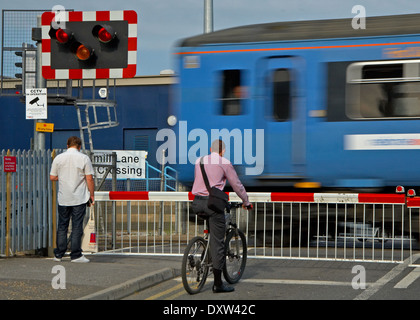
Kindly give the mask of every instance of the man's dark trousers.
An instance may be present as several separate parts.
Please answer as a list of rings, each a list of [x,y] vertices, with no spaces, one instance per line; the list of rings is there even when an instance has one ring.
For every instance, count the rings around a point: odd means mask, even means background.
[[[195,196],[192,206],[193,212],[203,212],[209,216],[210,243],[210,247],[212,260],[214,269],[222,270],[225,263],[225,256],[224,239],[226,228],[226,222],[224,213],[217,213],[207,207],[208,197],[202,196]]]
[[[78,258],[82,256],[81,240],[83,233],[83,223],[86,211],[86,204],[83,204],[75,206],[58,206],[58,213],[59,215],[57,233],[57,238],[56,243],[57,247],[54,251],[55,256],[58,258],[62,258],[67,250],[67,236],[69,224],[71,219],[72,223],[71,242],[71,252],[70,256],[72,260]]]

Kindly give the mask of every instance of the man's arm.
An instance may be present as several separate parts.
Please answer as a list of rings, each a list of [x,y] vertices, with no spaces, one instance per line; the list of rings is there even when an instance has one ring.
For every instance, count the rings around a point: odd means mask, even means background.
[[[93,175],[87,175],[85,176],[86,178],[87,186],[90,193],[90,198],[92,202],[93,205],[94,203],[94,187],[95,189]]]
[[[50,175],[50,180],[53,181],[58,181],[58,176]]]
[[[250,205],[251,205],[248,199],[248,196],[246,192],[245,188],[241,182],[236,172],[231,163],[230,163],[225,166],[225,173],[226,177],[236,194],[242,199],[244,208]]]

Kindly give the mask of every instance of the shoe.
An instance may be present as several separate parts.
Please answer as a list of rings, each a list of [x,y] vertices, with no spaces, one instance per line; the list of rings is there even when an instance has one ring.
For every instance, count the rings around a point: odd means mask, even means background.
[[[74,259],[71,260],[71,262],[78,263],[87,263],[91,261],[88,259],[83,255],[81,257]]]
[[[224,284],[221,285],[223,286],[215,286],[214,284],[212,289],[214,293],[229,292],[233,292],[235,290],[234,287],[231,287]]]
[[[54,256],[53,261],[57,262],[61,262],[63,260],[60,258],[56,258],[58,257]]]

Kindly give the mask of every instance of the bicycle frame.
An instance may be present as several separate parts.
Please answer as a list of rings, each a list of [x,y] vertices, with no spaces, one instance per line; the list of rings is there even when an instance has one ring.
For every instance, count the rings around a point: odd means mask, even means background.
[[[210,233],[206,232],[208,233],[206,233],[207,237],[204,237],[204,238],[206,242],[206,246],[203,258],[202,257],[202,261],[206,261],[208,253],[209,253],[210,243],[210,235],[211,237]],[[209,262],[208,265],[209,268],[211,268],[213,264]],[[208,270],[211,271],[213,270]]]

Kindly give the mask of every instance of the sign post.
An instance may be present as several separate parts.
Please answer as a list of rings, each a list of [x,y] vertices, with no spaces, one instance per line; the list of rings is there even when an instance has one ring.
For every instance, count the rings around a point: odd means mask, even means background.
[[[56,235],[57,229],[56,231],[57,221],[57,214],[56,210],[57,206],[56,207],[57,195],[57,185],[56,181],[52,181],[52,238],[49,244],[48,251],[48,256],[53,258],[54,254],[54,249],[56,246]],[[56,150],[54,149],[51,154],[51,161],[55,161],[54,160],[56,156]]]
[[[10,249],[10,225],[11,203],[11,173],[16,171],[16,157],[10,155],[10,150],[8,150],[7,155],[3,159],[3,170],[6,174],[6,257],[10,256],[9,255]]]

